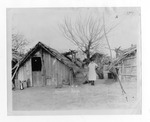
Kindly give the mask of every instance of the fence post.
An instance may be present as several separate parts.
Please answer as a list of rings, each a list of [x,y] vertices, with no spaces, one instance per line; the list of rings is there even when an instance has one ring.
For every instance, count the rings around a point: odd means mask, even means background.
[[[122,74],[121,72],[122,77],[122,81],[124,81],[125,78],[124,73],[124,64],[122,59]]]

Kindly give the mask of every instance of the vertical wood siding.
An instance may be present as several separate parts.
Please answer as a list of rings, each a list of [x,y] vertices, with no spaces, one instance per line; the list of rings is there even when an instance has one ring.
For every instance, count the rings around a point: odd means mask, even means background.
[[[59,61],[55,58],[53,57],[49,54],[45,52],[44,53],[44,63],[46,70],[46,85],[55,86],[62,85],[63,81],[65,81],[70,82],[72,79],[72,73],[68,67]]]
[[[119,76],[122,81],[136,81],[137,79],[137,60],[136,56],[132,56],[134,57],[130,57],[123,60],[122,63],[119,67]]]
[[[31,59],[30,59],[27,61],[26,62],[23,66],[20,67],[17,75],[17,79],[15,84],[16,86],[16,88],[20,88],[20,81],[24,81],[28,81],[29,82],[29,86],[32,86],[32,74],[31,63]],[[24,84],[24,87],[28,87],[27,86],[26,82],[24,82],[23,86]]]
[[[45,73],[45,81],[41,81],[44,85],[48,85],[54,87],[59,86],[57,85],[62,85],[64,81],[67,82],[72,82],[73,78],[72,80],[72,71],[65,65],[61,62],[59,61],[54,57],[53,57],[48,53],[44,51],[42,52],[43,54],[43,60],[44,60],[43,64],[45,67],[46,72]],[[31,81],[29,83],[30,86],[33,86],[32,75],[32,68],[31,59],[27,60],[29,61],[26,61],[24,65],[19,68],[18,73],[16,77],[17,78],[17,82],[16,84],[19,89],[20,87],[19,81],[23,81],[27,80]],[[26,87],[25,84],[24,86]]]

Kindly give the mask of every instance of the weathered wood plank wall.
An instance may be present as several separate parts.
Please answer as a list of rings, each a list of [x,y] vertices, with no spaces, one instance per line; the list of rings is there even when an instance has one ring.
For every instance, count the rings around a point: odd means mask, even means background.
[[[40,56],[42,61],[42,70],[41,72],[43,79],[44,80],[40,82],[43,82],[43,86],[48,85],[54,87],[58,86],[63,84],[63,81],[68,82],[73,82],[73,78],[71,70],[65,65],[61,62],[59,61],[54,57],[52,57],[49,53],[40,50],[33,56]],[[20,67],[16,76],[16,83],[15,83],[17,88],[20,88],[20,84],[19,81],[25,81],[29,80],[29,86],[33,86],[33,78],[34,78],[32,73],[34,72],[32,70],[31,57],[24,65]],[[26,87],[26,84],[23,85]],[[43,55],[40,54],[42,53]]]
[[[33,85],[32,80],[32,74],[31,63],[31,59],[30,59],[27,61],[26,62],[23,66],[20,67],[16,76],[15,81],[15,86],[18,90],[20,87],[20,81],[27,81],[30,83],[27,85],[32,86]],[[24,87],[28,87],[27,86],[26,82],[22,83],[24,84]]]
[[[117,67],[119,68],[119,76],[122,81],[136,81],[137,79],[137,59],[135,55],[134,57],[130,57],[123,60],[121,65]]]
[[[49,53],[44,52],[44,63],[46,70],[46,84],[49,85],[53,86],[62,85],[63,80],[64,81],[69,82],[72,80],[72,73],[68,67],[59,61],[55,58],[48,54]]]

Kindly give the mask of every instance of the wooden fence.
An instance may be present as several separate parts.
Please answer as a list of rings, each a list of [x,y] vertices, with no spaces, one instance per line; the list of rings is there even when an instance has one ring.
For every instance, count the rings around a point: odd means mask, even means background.
[[[137,63],[136,59],[137,60],[136,56],[132,56],[132,57],[125,58],[120,65],[116,66],[116,68],[120,69],[118,71],[119,77],[121,81],[136,81],[137,79],[137,65],[136,61]]]

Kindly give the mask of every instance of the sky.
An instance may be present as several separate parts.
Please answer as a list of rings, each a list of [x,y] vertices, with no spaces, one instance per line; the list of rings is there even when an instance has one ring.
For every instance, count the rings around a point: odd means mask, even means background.
[[[64,21],[63,21],[65,17],[71,18],[72,21],[75,21],[81,17],[81,19],[87,16],[92,15],[93,17],[97,17],[102,18],[103,14],[105,18],[106,30],[110,30],[109,29],[117,24],[117,26],[108,34],[108,38],[110,45],[112,49],[116,48],[120,46],[123,49],[127,48],[131,46],[131,44],[137,44],[137,43],[140,39],[140,8],[128,8],[124,7],[122,8],[34,8],[10,9],[11,21],[11,28],[13,28],[13,33],[19,33],[23,35],[30,42],[29,47],[33,47],[34,45],[40,41],[49,46],[59,51],[60,52],[68,51],[70,49],[76,49],[77,47],[72,43],[64,37],[59,27],[60,24],[63,24]],[[103,52],[107,53],[109,49],[105,48],[104,47]]]

